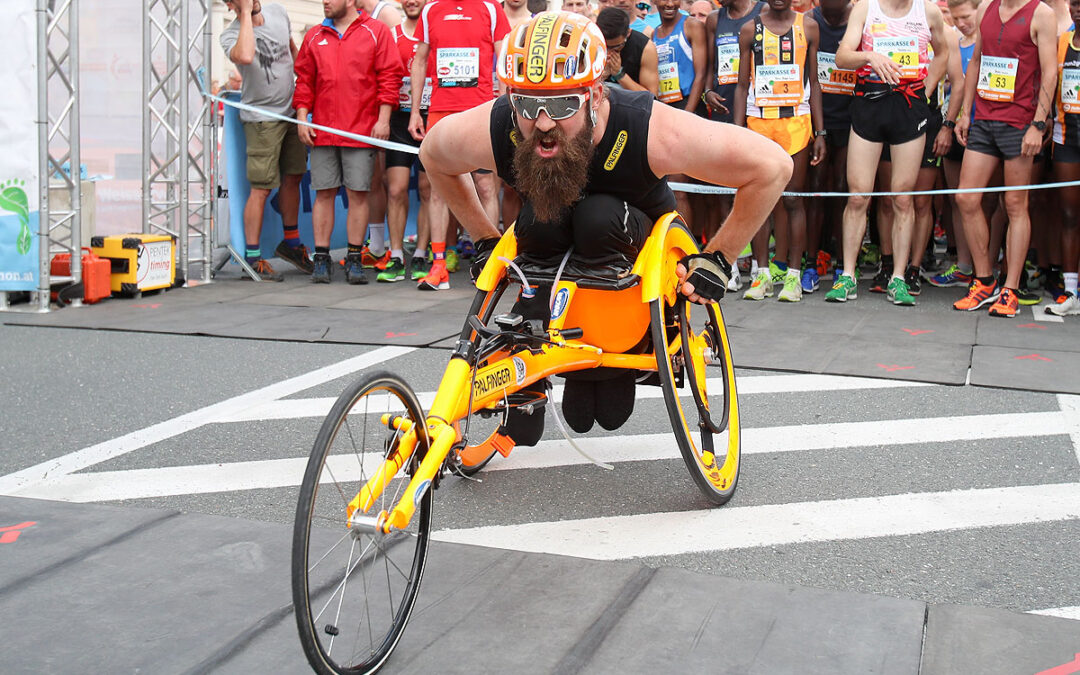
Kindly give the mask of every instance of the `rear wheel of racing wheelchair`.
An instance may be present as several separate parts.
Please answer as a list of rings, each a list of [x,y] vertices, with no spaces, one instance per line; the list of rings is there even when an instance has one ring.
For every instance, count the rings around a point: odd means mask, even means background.
[[[688,301],[676,288],[675,266],[681,258],[699,251],[691,235],[679,221],[673,221],[665,234],[662,261],[664,275],[660,296],[650,303],[651,333],[657,359],[659,378],[671,424],[684,460],[696,484],[708,500],[715,504],[724,504],[734,495],[740,467],[740,424],[734,372],[725,324],[718,304],[697,305]]]
[[[370,673],[381,667],[399,641],[413,609],[424,570],[431,526],[432,490],[425,491],[407,529],[383,534],[374,526],[375,516],[394,507],[427,448],[427,434],[419,434],[414,452],[391,479],[367,513],[347,514],[348,504],[402,441],[413,438],[401,429],[412,425],[415,430],[424,429],[424,416],[414,392],[403,381],[387,372],[369,374],[356,381],[338,398],[318,433],[300,490],[294,526],[291,572],[294,609],[303,649],[312,667],[321,674]],[[403,418],[408,424],[386,422],[395,418]]]

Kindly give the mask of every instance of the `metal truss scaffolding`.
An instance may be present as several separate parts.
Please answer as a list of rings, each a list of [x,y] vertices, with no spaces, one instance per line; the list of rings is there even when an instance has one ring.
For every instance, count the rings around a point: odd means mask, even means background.
[[[36,303],[38,311],[49,311],[51,284],[82,281],[81,259],[80,136],[78,9],[80,0],[37,0],[37,36],[39,204],[39,239],[40,243],[39,282]],[[70,275],[65,277],[51,277],[50,262],[56,253],[71,253]],[[71,304],[80,304],[81,299],[75,298]]]
[[[178,244],[178,276],[187,282],[191,264],[200,264],[202,282],[210,282],[213,244],[212,191],[213,134],[211,128],[211,104],[201,93],[200,72],[210,53],[211,37],[209,0],[144,0],[143,29],[143,80],[145,107],[143,118],[143,232],[176,236]]]

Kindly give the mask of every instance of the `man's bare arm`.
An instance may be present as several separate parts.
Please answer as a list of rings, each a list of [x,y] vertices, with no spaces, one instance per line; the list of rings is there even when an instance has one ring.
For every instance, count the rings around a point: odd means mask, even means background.
[[[713,184],[733,187],[738,190],[731,213],[717,234],[707,244],[704,250],[721,252],[728,261],[734,261],[771,212],[791,176],[793,168],[792,160],[780,146],[757,133],[731,125],[720,124],[659,103],[654,103],[649,132],[648,153],[651,169],[658,176],[682,173]]]
[[[658,56],[654,43],[650,41],[643,50],[641,61],[639,78],[641,86],[652,93],[654,97],[658,95],[659,89]]]
[[[235,6],[237,10],[237,19],[239,28],[236,42],[228,54],[230,61],[238,65],[248,65],[253,62],[255,54],[255,44],[253,27],[252,8],[252,0],[237,0]]]
[[[463,112],[446,117],[428,131],[420,147],[420,157],[432,186],[444,200],[474,241],[500,235],[495,223],[491,222],[485,212],[468,174],[477,169],[496,170],[489,132],[492,101]]]

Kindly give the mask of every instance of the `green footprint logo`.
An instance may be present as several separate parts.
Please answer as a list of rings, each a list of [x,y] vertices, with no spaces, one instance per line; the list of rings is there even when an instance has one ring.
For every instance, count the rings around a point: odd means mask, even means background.
[[[21,226],[16,242],[16,250],[21,255],[27,254],[31,247],[31,233],[29,227],[29,208],[27,196],[22,186],[25,185],[24,181],[10,180],[0,185],[0,209],[14,213],[18,216]]]

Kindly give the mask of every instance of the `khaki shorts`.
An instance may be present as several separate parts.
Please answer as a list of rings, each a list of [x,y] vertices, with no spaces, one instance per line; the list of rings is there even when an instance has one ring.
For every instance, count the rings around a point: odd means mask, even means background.
[[[375,161],[375,149],[334,146],[317,146],[311,149],[311,187],[316,190],[335,189],[343,185],[349,190],[363,192],[370,191]]]
[[[307,170],[307,148],[300,141],[297,130],[297,125],[281,121],[266,121],[262,122],[243,122],[247,148],[247,176],[252,188],[261,189],[274,189],[280,186],[282,175],[303,175]]]

